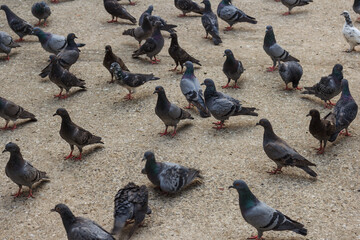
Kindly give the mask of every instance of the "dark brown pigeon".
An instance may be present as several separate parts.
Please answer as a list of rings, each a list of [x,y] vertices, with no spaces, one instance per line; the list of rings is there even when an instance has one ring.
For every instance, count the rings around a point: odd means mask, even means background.
[[[117,19],[120,18],[129,20],[134,24],[136,23],[136,19],[129,13],[127,11],[124,7],[119,4],[117,0],[103,0],[104,6],[107,12],[112,15],[112,20],[108,21],[108,23],[118,22],[117,21]],[[115,21],[114,19],[115,17]]]

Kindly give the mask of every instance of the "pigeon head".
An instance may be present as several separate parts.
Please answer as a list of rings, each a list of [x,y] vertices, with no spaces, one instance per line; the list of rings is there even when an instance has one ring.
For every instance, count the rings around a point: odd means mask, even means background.
[[[270,122],[268,121],[270,120],[268,120],[264,118],[262,119],[257,123],[256,122],[256,126],[258,125],[263,126],[266,130],[266,128],[270,128],[272,127]]]
[[[117,73],[120,72],[121,74],[122,70],[119,64],[120,63],[114,62],[113,62],[110,67],[110,72],[115,73],[113,74],[118,75]]]
[[[203,83],[200,85],[205,85],[207,87],[215,87],[214,81],[211,79],[205,79]]]
[[[343,78],[342,69],[343,71],[343,66],[341,64],[337,64],[333,67],[332,74],[334,76],[340,77],[341,80]]]
[[[5,148],[2,153],[7,152],[11,152],[9,153],[16,152],[20,152],[20,149],[17,144],[10,142],[7,144],[6,144]]]
[[[49,210],[52,212],[58,212],[60,215],[62,219],[66,230],[70,227],[71,223],[75,221],[76,219],[75,217],[69,208],[64,204],[57,204],[54,209]]]
[[[342,89],[342,97],[344,96],[348,96],[352,97],[351,96],[349,88],[348,81],[346,79],[342,79],[341,85]]]
[[[35,27],[34,29],[33,27],[32,35],[40,36],[40,35],[44,34],[44,32],[41,28],[37,27]]]
[[[191,61],[186,61],[184,65],[185,65],[186,69],[185,74],[184,72],[184,76],[186,74],[192,74],[194,73],[194,69],[193,64]]]
[[[259,201],[253,194],[250,190],[246,183],[242,180],[235,180],[232,186],[229,186],[229,189],[232,188],[236,189],[238,191],[239,197],[239,201],[241,212],[245,211],[255,206]]]
[[[320,119],[320,115],[319,111],[315,109],[312,109],[308,112],[310,113],[305,116],[311,116],[313,118]]]
[[[210,12],[211,10],[211,4],[209,0],[204,0],[200,3],[203,3],[205,6],[205,12]]]
[[[67,41],[76,39],[77,38],[75,34],[73,33],[69,33],[67,37]]]
[[[148,12],[151,16],[153,9],[153,5],[149,5],[149,6],[146,12]]]
[[[266,28],[264,40],[264,46],[269,47],[276,43],[276,41],[272,26],[268,25]]]
[[[56,115],[63,117],[61,118],[65,117],[68,117],[69,119],[69,115],[66,109],[62,108],[58,108],[60,109],[57,109],[55,114],[52,115],[54,116],[58,116]]]
[[[244,190],[248,190],[249,189],[246,183],[242,180],[236,180],[234,181],[232,186],[229,186],[229,190],[231,188],[233,188],[239,191],[240,192]]]
[[[342,11],[344,12],[339,15],[343,15],[346,19],[346,17],[350,17],[349,12],[345,10],[346,11]]]
[[[154,25],[155,28],[159,28],[164,26],[163,25],[160,21],[156,21]]]
[[[153,152],[149,151],[148,151],[146,152],[145,152],[143,157],[142,160],[142,161],[155,160],[155,157]]]
[[[233,54],[231,50],[230,49],[226,49],[224,52],[224,56],[230,57],[228,56],[233,56]]]
[[[110,45],[106,45],[105,48],[105,52],[108,53],[108,52],[112,52],[112,49]]]
[[[267,25],[269,26],[266,26],[266,32],[270,32],[274,30],[273,29],[271,25]]]
[[[173,39],[177,39],[177,34],[175,32],[171,32],[173,33],[170,33],[170,37],[169,38]]]
[[[2,5],[1,4],[0,9],[5,11],[9,10],[8,6],[6,5]]]
[[[42,7],[46,7],[46,3],[43,1],[41,1],[39,5]]]
[[[158,94],[163,93],[165,93],[165,91],[163,87],[162,86],[159,86],[155,87],[155,92],[154,90],[153,94],[158,93]]]

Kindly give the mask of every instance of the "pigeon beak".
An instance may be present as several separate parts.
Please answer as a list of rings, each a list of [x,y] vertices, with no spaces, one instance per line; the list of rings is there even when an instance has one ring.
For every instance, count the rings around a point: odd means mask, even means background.
[[[159,92],[157,91],[156,89],[153,93],[154,94]],[[144,160],[144,159],[143,158],[143,160]]]
[[[255,126],[261,125],[259,124],[261,123],[256,123],[256,125]]]
[[[8,150],[5,149],[1,152],[4,153],[8,151]]]
[[[310,116],[310,113],[306,115],[306,117]]]
[[[200,85],[205,85],[205,83],[201,83]]]
[[[225,54],[222,56],[225,57],[227,55]]]
[[[146,159],[144,156],[141,161],[145,161]]]
[[[56,113],[54,114],[52,115],[54,116],[59,115]]]
[[[54,209],[49,210],[52,212],[56,212],[56,210]]]
[[[229,186],[228,189],[232,188],[236,188],[233,186]]]

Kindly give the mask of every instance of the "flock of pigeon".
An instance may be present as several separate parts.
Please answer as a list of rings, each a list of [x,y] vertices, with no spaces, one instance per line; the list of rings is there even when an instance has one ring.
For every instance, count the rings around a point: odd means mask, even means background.
[[[219,130],[225,127],[225,121],[232,117],[241,115],[258,116],[256,107],[244,107],[238,99],[217,90],[215,82],[209,78],[200,83],[194,72],[194,64],[203,64],[180,47],[176,31],[177,26],[169,23],[159,16],[152,15],[152,5],[140,16],[137,27],[125,30],[122,34],[134,38],[139,44],[139,48],[133,51],[132,58],[138,58],[142,55],[149,57],[151,64],[159,64],[158,55],[164,47],[163,31],[169,32],[171,42],[168,52],[175,64],[174,72],[181,66],[179,74],[183,74],[180,83],[180,89],[188,103],[187,109],[194,107],[198,110],[200,118],[214,117],[219,122],[214,122],[214,129]],[[75,76],[70,70],[71,66],[76,63],[85,44],[75,42],[76,36],[73,32],[66,37],[46,32],[41,27],[34,27],[20,17],[5,5],[0,5],[10,27],[20,39],[14,42],[9,33],[0,32],[0,51],[6,54],[8,61],[12,48],[20,47],[19,43],[28,35],[37,36],[42,48],[50,53],[48,65],[39,73],[41,78],[47,78],[60,88],[60,93],[54,96],[60,100],[68,98],[70,89],[74,87],[85,89],[85,81]],[[349,135],[348,128],[357,115],[358,107],[351,95],[348,81],[343,78],[343,66],[336,63],[330,75],[322,77],[320,81],[312,86],[306,87],[302,94],[311,94],[323,100],[326,108],[335,108],[322,119],[317,109],[309,109],[310,122],[309,131],[321,143],[317,154],[323,154],[328,141],[334,142],[340,134]],[[118,235],[127,224],[134,224],[128,235],[129,239],[137,228],[152,211],[148,205],[148,191],[145,185],[139,186],[131,182],[119,190],[115,197],[114,226],[110,234],[95,222],[88,219],[74,216],[69,207],[64,204],[57,204],[52,211],[58,212],[61,216],[69,240],[114,239],[113,235]],[[303,225],[258,200],[243,180],[237,180],[229,187],[238,190],[241,213],[246,222],[254,226],[259,234],[251,239],[262,239],[263,232],[272,230],[277,231],[288,230],[306,236],[307,232]],[[203,0],[204,7],[190,0],[175,0],[175,7],[183,13],[178,17],[184,17],[190,13],[200,14],[206,37],[210,35],[214,44],[221,46],[222,42],[219,29],[218,18],[229,24],[225,31],[232,31],[234,24],[243,22],[257,25],[257,20],[234,6],[230,0],[221,0],[217,7],[216,15],[212,10],[210,0]],[[141,172],[147,175],[148,179],[164,193],[174,194],[193,183],[202,181],[201,171],[173,163],[156,162],[154,152],[148,151],[144,155],[145,167]],[[264,127],[263,148],[267,156],[276,163],[276,168],[268,173],[275,174],[281,173],[283,167],[290,166],[300,168],[312,177],[317,177],[317,173],[309,167],[316,165],[305,158],[274,133],[271,122],[263,117],[256,125]],[[289,91],[288,84],[292,84],[293,89],[302,90],[299,86],[303,71],[298,59],[285,50],[277,43],[273,27],[269,25],[266,29],[263,46],[265,52],[271,59],[273,64],[267,71],[278,70]],[[46,173],[37,169],[24,159],[17,144],[8,142],[3,152],[10,152],[10,158],[5,169],[6,175],[20,188],[14,196],[19,198],[23,186],[29,187],[28,197],[33,197],[32,188],[35,183],[44,180],[48,181],[49,177]],[[110,45],[106,45],[103,65],[111,75],[111,83],[116,83],[128,90],[125,100],[132,100],[136,89],[147,82],[160,80],[153,74],[135,73],[128,69],[123,60],[114,53]],[[74,159],[81,160],[83,147],[93,144],[103,144],[101,137],[94,135],[73,122],[67,110],[59,107],[53,115],[61,117],[60,135],[70,146],[71,152],[65,159],[73,158],[74,145],[79,149],[79,155]],[[162,86],[157,86],[153,93],[158,95],[154,113],[164,122],[165,129],[161,136],[176,135],[177,126],[181,120],[195,119],[189,112],[171,102]],[[29,119],[36,122],[36,116],[10,100],[0,97],[0,116],[7,121],[3,129],[15,130],[17,119]],[[223,89],[229,88],[232,79],[234,89],[240,88],[237,83],[245,69],[241,61],[237,60],[230,49],[224,49],[226,59],[223,65],[223,72],[228,80]],[[112,17],[109,23],[117,22],[119,18],[136,24],[137,20],[116,0],[104,0],[104,8]],[[352,23],[349,12],[344,11],[345,23],[343,30],[344,37],[349,44],[349,53],[360,43],[360,32]],[[39,21],[37,25],[46,27],[48,17],[53,17],[49,6],[44,1],[33,5],[31,12]],[[294,7],[308,5],[313,0],[280,0],[290,10],[284,14],[289,15]],[[360,1],[354,0],[354,11],[360,14]],[[341,93],[340,98],[335,105],[331,100]],[[168,127],[174,127],[173,132],[168,131]],[[13,127],[8,126],[10,121],[14,122]],[[55,4],[59,0],[50,0]],[[129,0],[131,6],[135,4]],[[201,86],[205,86],[204,93]]]

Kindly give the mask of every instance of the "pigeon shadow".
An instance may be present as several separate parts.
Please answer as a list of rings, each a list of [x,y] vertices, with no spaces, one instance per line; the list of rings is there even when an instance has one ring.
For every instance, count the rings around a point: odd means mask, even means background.
[[[295,182],[299,182],[304,183],[302,182],[312,183],[316,182],[318,180],[317,177],[312,177],[306,173],[301,169],[296,167],[292,167],[293,169],[293,171],[289,172],[288,173],[285,167],[284,170],[281,174],[273,174],[267,173],[265,174],[269,174],[270,177],[277,177],[286,183],[289,183],[290,181]],[[300,172],[293,172],[297,170],[304,172],[304,174],[303,174]],[[314,169],[312,170],[316,172],[316,169]],[[290,167],[287,167],[287,169],[290,169]],[[273,169],[269,169],[268,171],[272,170]]]
[[[96,146],[89,148],[88,149],[83,151],[82,154],[83,157],[87,157],[92,155],[104,149],[106,147],[103,145],[96,145]]]
[[[136,22],[135,24],[134,24],[130,22],[122,21],[120,21],[109,23],[107,21],[102,23],[104,26],[108,26],[112,24],[113,25],[124,25],[137,26]]]
[[[321,100],[320,102],[318,99],[311,98],[310,96],[302,95],[301,98],[302,99],[312,103],[316,103],[317,105],[321,105],[324,109],[324,106],[325,102]],[[329,109],[330,111],[332,110],[330,109]]]

